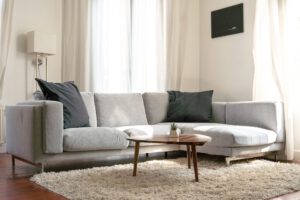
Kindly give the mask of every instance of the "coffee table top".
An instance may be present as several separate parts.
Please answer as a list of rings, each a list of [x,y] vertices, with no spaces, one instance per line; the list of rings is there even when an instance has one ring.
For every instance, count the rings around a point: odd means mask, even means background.
[[[136,142],[159,143],[172,144],[183,144],[187,145],[194,144],[202,145],[206,143],[211,141],[211,137],[203,135],[197,134],[180,134],[179,137],[171,137],[168,135],[150,136],[152,137],[146,136],[137,136],[129,137],[128,140]]]

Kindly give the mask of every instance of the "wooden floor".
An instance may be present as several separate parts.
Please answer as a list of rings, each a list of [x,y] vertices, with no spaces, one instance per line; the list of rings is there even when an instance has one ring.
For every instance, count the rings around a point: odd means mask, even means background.
[[[30,181],[29,179],[33,174],[38,173],[38,169],[34,167],[19,161],[16,161],[16,169],[14,174],[11,166],[11,157],[6,154],[0,154],[0,200],[49,200],[61,200],[65,198],[42,187]],[[300,192],[296,192],[289,194],[279,197],[271,199],[273,200],[300,200]]]
[[[44,188],[30,181],[29,178],[34,174],[39,170],[34,167],[19,161],[16,161],[16,169],[14,175],[12,170],[11,163],[11,157],[6,154],[0,154],[0,200],[49,200],[60,200],[65,198],[55,193],[51,192]]]

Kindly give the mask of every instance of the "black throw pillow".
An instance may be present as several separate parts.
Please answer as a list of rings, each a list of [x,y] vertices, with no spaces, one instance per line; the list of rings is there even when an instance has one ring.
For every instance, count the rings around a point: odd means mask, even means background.
[[[80,93],[77,87],[73,82],[55,83],[48,82],[37,78],[35,80],[37,81],[44,95],[47,100],[60,101],[63,105],[64,127],[64,129],[68,128],[85,127],[89,126],[89,118],[87,110]]]
[[[209,122],[212,118],[212,100],[213,90],[209,91],[193,92],[168,91],[169,97],[169,104],[167,114],[166,122]]]

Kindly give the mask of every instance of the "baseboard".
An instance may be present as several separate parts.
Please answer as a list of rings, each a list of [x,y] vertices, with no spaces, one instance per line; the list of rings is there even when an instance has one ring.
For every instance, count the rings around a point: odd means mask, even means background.
[[[297,149],[294,151],[294,155],[295,159],[294,160],[296,161],[300,161],[300,149]]]
[[[0,144],[0,153],[6,153],[6,144],[4,143],[5,144]]]

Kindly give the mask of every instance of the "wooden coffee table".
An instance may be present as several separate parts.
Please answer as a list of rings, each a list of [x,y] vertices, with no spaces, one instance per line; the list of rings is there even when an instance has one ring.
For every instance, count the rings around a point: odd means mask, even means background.
[[[193,164],[195,176],[195,181],[198,182],[198,173],[197,158],[196,145],[203,145],[206,143],[211,141],[211,138],[207,136],[203,135],[195,134],[182,134],[178,137],[171,137],[167,135],[165,136],[152,136],[154,137],[137,136],[128,138],[129,141],[131,141],[135,142],[134,163],[133,176],[136,176],[137,172],[137,166],[139,154],[139,150],[140,144],[141,142],[150,143],[156,143],[173,144],[186,145],[187,147],[187,152],[188,168],[191,168],[191,156],[193,159]],[[192,152],[192,157],[191,155]]]

